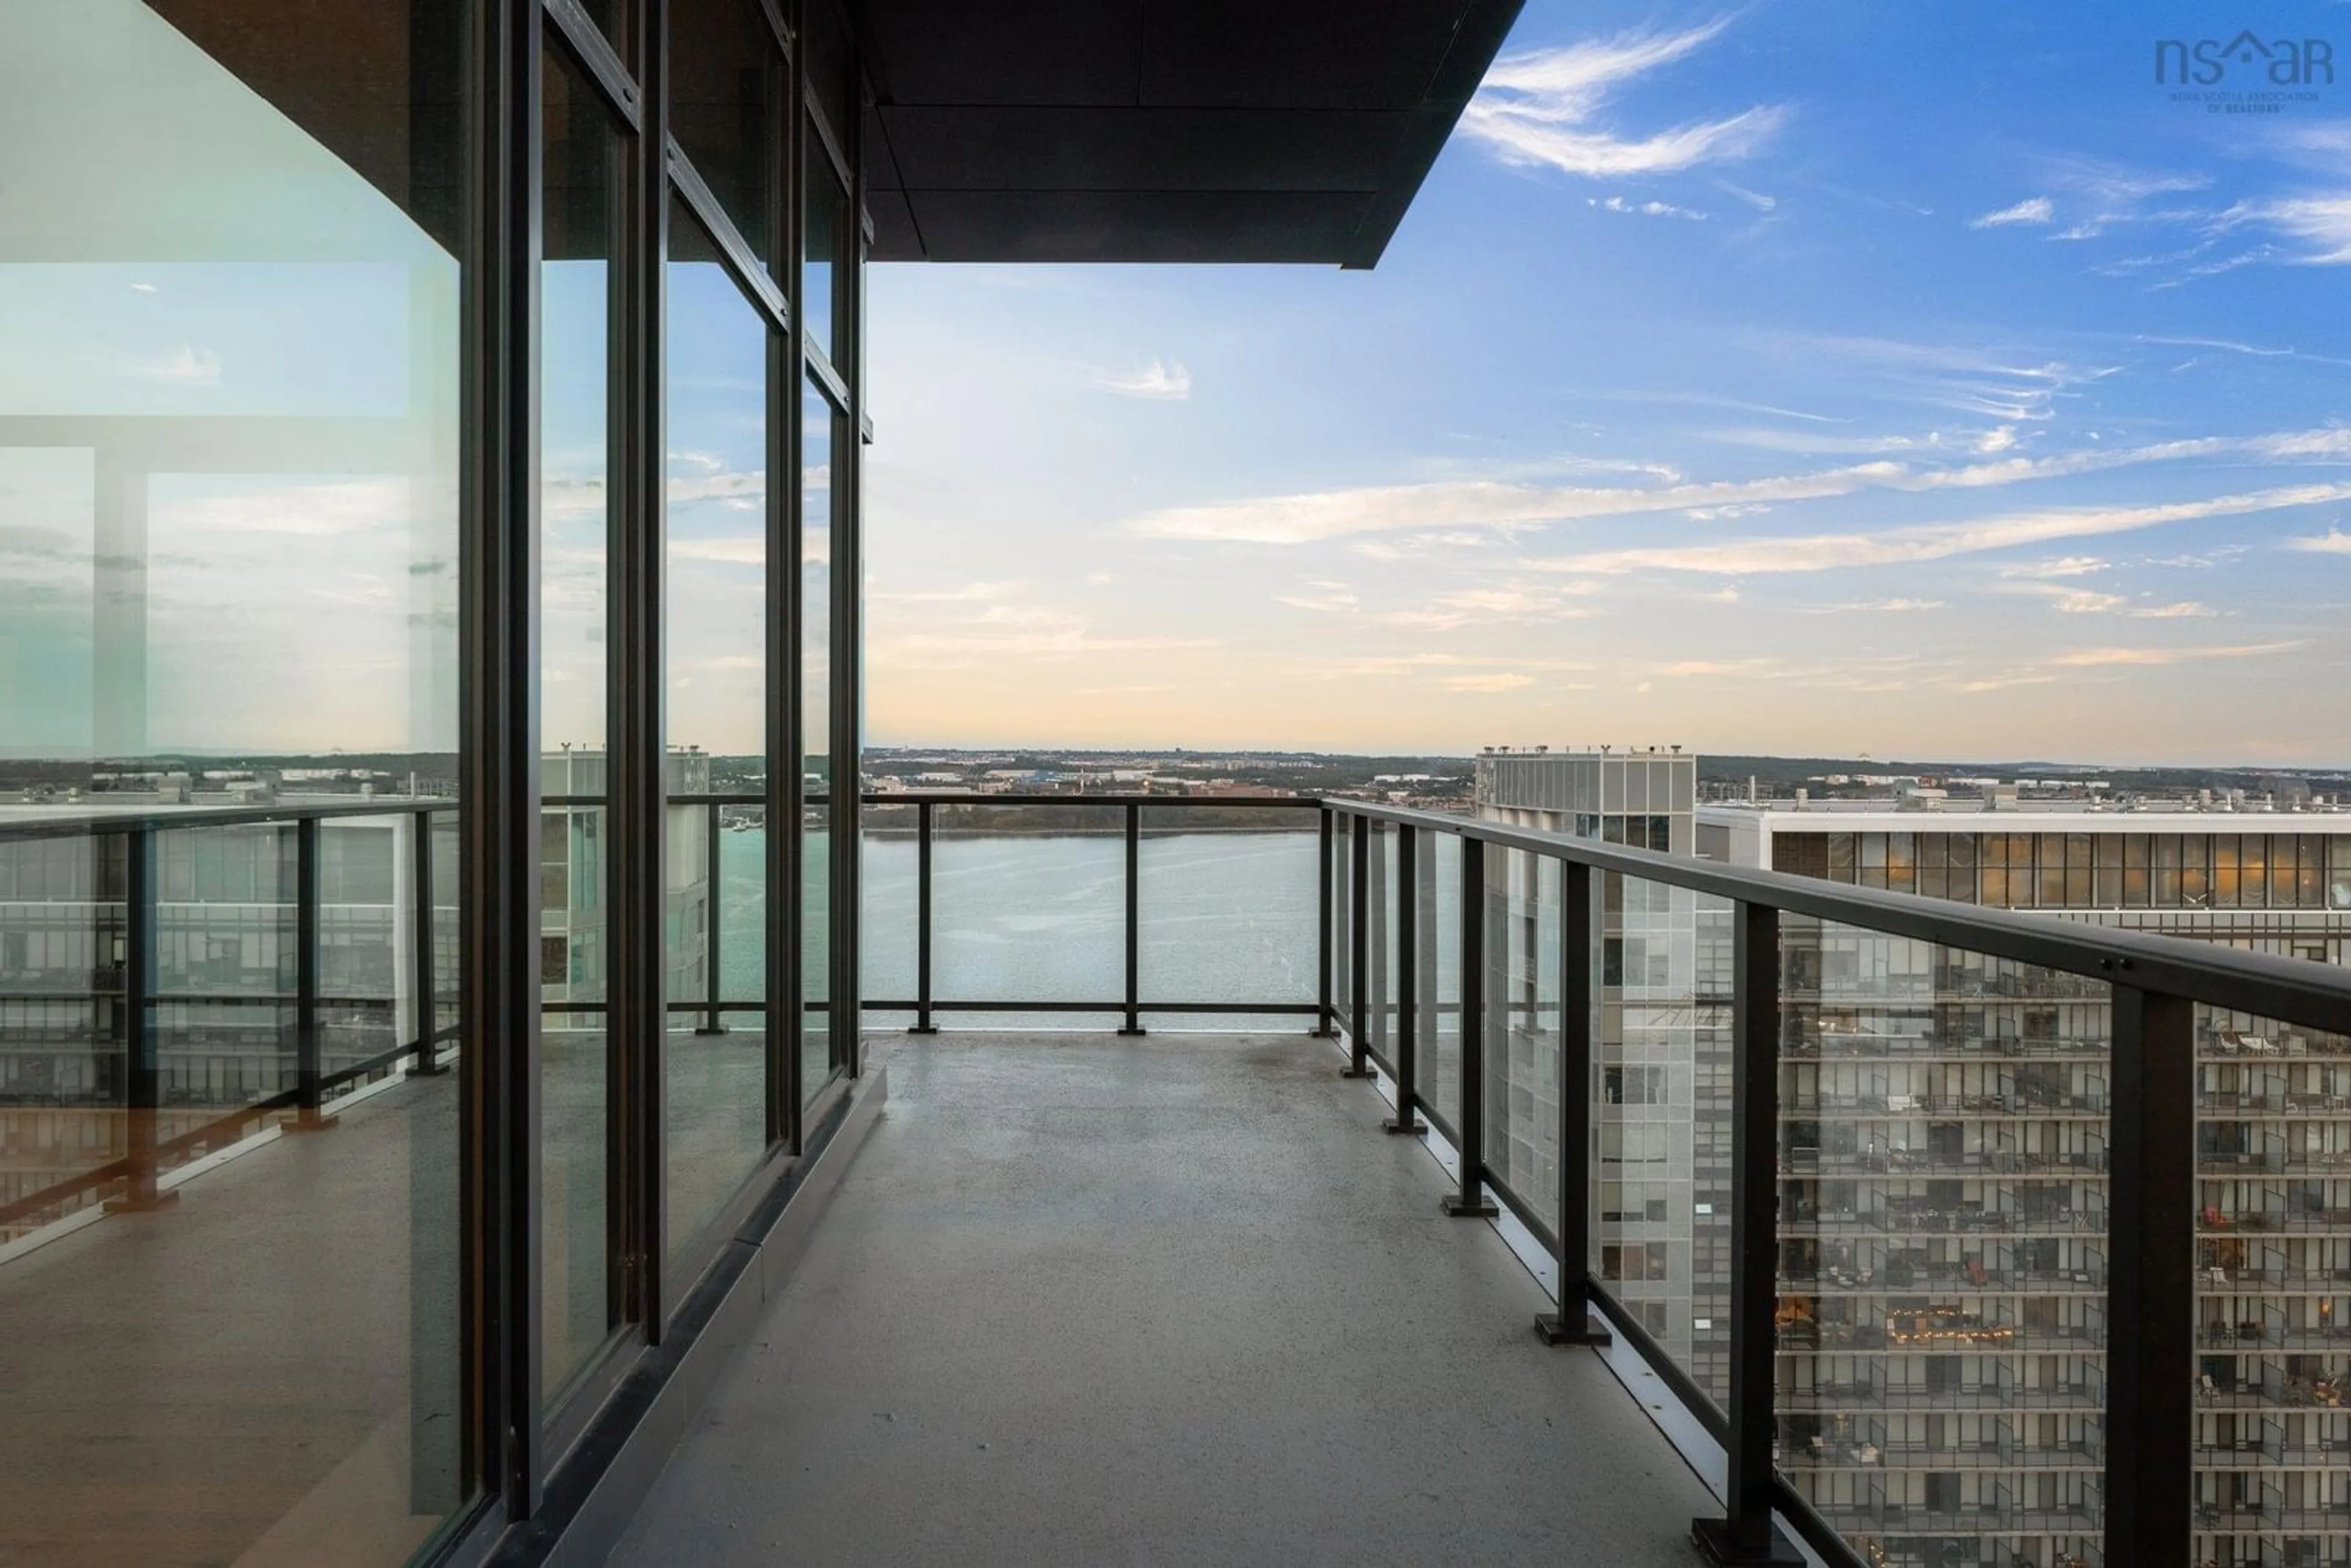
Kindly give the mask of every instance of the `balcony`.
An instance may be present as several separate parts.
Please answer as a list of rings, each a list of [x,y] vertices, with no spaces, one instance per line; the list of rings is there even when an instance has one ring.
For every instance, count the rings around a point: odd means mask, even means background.
[[[1113,1543],[1349,1542],[1359,1555],[1540,1554],[1604,1538],[1616,1562],[1687,1561],[1687,1521],[1744,1506],[1832,1563],[1896,1561],[1925,1540],[2013,1538],[2029,1555],[2115,1537],[2110,1490],[2135,1458],[2116,1413],[2163,1422],[2162,1462],[2180,1477],[2282,1462],[2190,1430],[2202,1419],[2332,1420],[2340,1407],[2339,1334],[2278,1304],[2332,1281],[2210,1249],[2247,1245],[2217,1208],[2193,1207],[2192,1140],[2118,1150],[2118,1117],[2147,1113],[2121,1065],[2156,1047],[2130,1004],[2115,1012],[2089,1144],[1914,1152],[1924,1169],[1824,1173],[1782,1133],[1823,1107],[1801,1054],[1754,1073],[1821,1003],[1769,991],[1818,919],[1840,937],[1998,951],[2268,1008],[2318,1031],[2346,1005],[2330,972],[1813,884],[1344,800],[1151,801],[1003,797],[971,802],[869,799],[866,1083],[819,1086],[799,1267],[733,1287],[699,1384],[712,1403],[630,1531],[619,1561],[708,1561],[790,1539],[849,1559],[919,1559],[953,1540],[985,1556],[1098,1558]],[[213,1496],[218,1551],[298,1551],[320,1521],[363,1517],[392,1555],[430,1532],[431,1429],[452,1394],[436,1313],[457,1286],[431,1220],[454,1204],[451,1105],[468,1061],[450,1027],[444,804],[423,801],[42,826],[83,845],[99,882],[27,919],[119,934],[119,962],[18,977],[77,1027],[7,1040],[12,1103],[8,1261],[12,1385],[56,1421],[18,1425],[12,1512],[26,1540],[107,1539],[146,1557],[183,1538],[111,1505],[161,1463]],[[735,1189],[768,1050],[746,1021],[739,902],[713,896],[668,1010],[672,1233],[756,1235]],[[568,1285],[544,1332],[551,1379],[595,1353],[600,1319],[562,1256],[597,1250],[602,1211],[569,1172],[598,1169],[594,1003],[558,988],[543,1001],[549,1282]],[[1593,939],[1629,904],[1642,917],[1748,930],[1745,967],[1679,981],[1728,997],[1728,1027],[1675,1001],[1672,975],[1645,977],[1678,1051],[1613,1032]],[[226,901],[172,881],[202,841],[243,837],[271,869]],[[268,1389],[282,1374],[334,1406],[312,1460],[273,1448]],[[266,935],[257,967],[184,975],[162,961],[223,921]],[[728,796],[672,800],[711,890],[726,890]],[[1855,1475],[1970,1478],[1953,1507],[1848,1500]],[[118,1393],[91,1406],[88,1364],[36,1350],[76,1336],[127,1346]],[[2223,1364],[2190,1384],[2131,1372],[2129,1350],[2176,1333],[2181,1354]],[[372,856],[384,904],[338,904],[319,874]],[[1683,1198],[1646,1197],[1655,1139],[1691,1145]],[[2168,1312],[2115,1300],[2160,1260],[2179,1288]],[[883,1490],[913,1466],[936,1479],[938,1506],[894,1506]],[[1777,1084],[1771,1117],[1741,1121],[1739,1082]],[[360,1284],[379,1256],[410,1258],[403,1291]],[[2196,1037],[2181,1028],[2161,1043],[2185,1085]],[[252,1441],[185,1448],[182,1418]],[[1660,1061],[1717,1072],[1685,1098]],[[2022,1001],[2079,986],[2006,975]],[[2294,1434],[2330,1470],[2335,1433]],[[190,1359],[196,1322],[237,1325]],[[384,1493],[405,1456],[413,1498]],[[172,1389],[170,1422],[141,1396]]]

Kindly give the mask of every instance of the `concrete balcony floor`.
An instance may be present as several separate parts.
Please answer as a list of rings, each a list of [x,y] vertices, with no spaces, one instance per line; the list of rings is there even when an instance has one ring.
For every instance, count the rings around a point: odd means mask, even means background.
[[[1101,1036],[952,1035],[888,1045],[889,1100],[785,1291],[769,1306],[611,1560],[618,1564],[1235,1563],[1689,1564],[1688,1520],[1713,1510],[1708,1496],[1637,1406],[1591,1352],[1541,1346],[1529,1323],[1548,1300],[1489,1227],[1439,1213],[1444,1177],[1422,1149],[1377,1130],[1387,1105],[1370,1085],[1338,1079],[1336,1052],[1304,1037],[1161,1035],[1136,1041]]]

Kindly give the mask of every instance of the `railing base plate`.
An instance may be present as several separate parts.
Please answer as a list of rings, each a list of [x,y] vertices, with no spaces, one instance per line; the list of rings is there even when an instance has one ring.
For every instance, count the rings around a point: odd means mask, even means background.
[[[320,1114],[317,1113],[301,1113],[286,1118],[279,1124],[282,1134],[288,1134],[328,1130],[339,1124],[340,1114]]]
[[[448,1063],[437,1063],[428,1066],[413,1066],[405,1071],[403,1075],[408,1078],[430,1078],[445,1076],[452,1071]]]
[[[105,1200],[101,1207],[104,1213],[110,1215],[116,1214],[153,1212],[178,1205],[182,1196],[176,1187],[144,1195],[127,1195]]]
[[[1532,1325],[1536,1333],[1547,1345],[1604,1347],[1614,1344],[1614,1333],[1597,1314],[1589,1312],[1573,1319],[1559,1313],[1537,1315]]]
[[[1692,1521],[1691,1538],[1705,1561],[1716,1568],[1774,1568],[1784,1563],[1801,1568],[1807,1559],[1774,1523],[1769,1543],[1761,1549],[1740,1546],[1731,1538],[1727,1520],[1698,1519]]]
[[[1139,1026],[1132,1028],[1121,1028],[1115,1031],[1116,1036],[1123,1038],[1139,1038],[1147,1036],[1148,1032],[1147,1029]]]
[[[1429,1131],[1426,1124],[1416,1119],[1399,1117],[1384,1120],[1381,1124],[1383,1132],[1393,1134],[1424,1135]]]
[[[1376,1077],[1376,1071],[1368,1065],[1359,1068],[1351,1065],[1341,1070],[1339,1076],[1344,1079],[1371,1079]]]
[[[934,1036],[940,1032],[937,1026],[909,1026],[905,1031],[908,1035],[925,1036]]]
[[[1499,1209],[1495,1204],[1481,1197],[1471,1199],[1456,1193],[1441,1200],[1441,1207],[1444,1213],[1452,1218],[1489,1219],[1499,1218]]]
[[[695,1036],[702,1037],[722,1036],[729,1032],[725,1025],[697,1026],[693,1031]]]

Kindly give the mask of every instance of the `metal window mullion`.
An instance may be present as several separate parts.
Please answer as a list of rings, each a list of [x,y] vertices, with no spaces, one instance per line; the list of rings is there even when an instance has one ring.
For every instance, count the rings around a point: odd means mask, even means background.
[[[838,965],[833,993],[835,1060],[851,1076],[862,1071],[862,433],[867,423],[858,333],[863,317],[864,247],[853,226],[846,240],[847,264],[832,293],[834,344],[846,344],[845,419],[830,457],[842,487],[834,498],[832,547],[848,563],[835,573],[833,694],[838,716],[832,729],[841,852],[834,859],[837,904],[832,937]],[[843,141],[848,152],[845,184],[851,197],[852,215],[863,199],[864,180],[858,145],[862,122],[855,119]],[[852,82],[862,82],[862,70],[852,72]]]
[[[789,331],[791,314],[782,292],[684,150],[672,139],[669,142],[665,168],[671,187],[679,200],[689,208],[717,250],[720,264],[739,289],[776,330]]]
[[[614,445],[618,472],[609,524],[608,651],[608,1043],[622,1063],[629,1103],[622,1121],[632,1197],[625,1256],[637,1289],[634,1309],[649,1343],[659,1344],[677,1293],[666,1275],[665,1078],[663,1057],[667,1031],[664,943],[665,742],[664,700],[665,397],[664,349],[668,215],[666,68],[667,0],[644,0],[637,11],[645,111],[641,133],[630,143],[622,181],[622,350],[616,383],[625,438]]]
[[[805,840],[804,612],[803,382],[799,336],[801,214],[797,110],[803,92],[804,50],[787,48],[778,161],[770,174],[773,250],[784,308],[782,327],[769,337],[768,429],[771,459],[768,508],[771,544],[768,579],[769,627],[768,854],[769,1110],[776,1133],[794,1155],[806,1149],[803,1063],[807,1035],[804,998],[807,859]],[[774,17],[770,21],[796,44],[792,16]]]
[[[632,131],[642,130],[643,104],[638,84],[601,28],[578,0],[541,0],[545,23],[601,99],[606,110]]]
[[[471,255],[461,271],[461,466],[459,890],[461,1299],[471,1306],[461,1320],[464,1472],[517,1521],[536,1511],[541,1487],[538,1130],[538,768],[536,700],[539,620],[537,472],[541,10],[534,5],[473,7]]]

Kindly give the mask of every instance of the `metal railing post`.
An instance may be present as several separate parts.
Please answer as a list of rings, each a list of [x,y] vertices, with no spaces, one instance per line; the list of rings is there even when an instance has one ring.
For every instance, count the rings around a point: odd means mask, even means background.
[[[907,1032],[923,1036],[938,1032],[933,1018],[933,893],[934,805],[926,800],[917,804],[917,1021]]]
[[[1397,824],[1397,850],[1395,953],[1398,1006],[1394,1056],[1396,1092],[1395,1116],[1383,1122],[1384,1130],[1391,1134],[1424,1135],[1428,1128],[1417,1116],[1416,1090],[1417,937],[1416,933],[1416,831],[1411,824]]]
[[[1732,1252],[1725,1517],[1694,1519],[1691,1537],[1708,1562],[1717,1564],[1801,1563],[1804,1559],[1777,1529],[1772,1517],[1774,1352],[1777,1252],[1778,1040],[1780,1029],[1780,916],[1778,909],[1741,900],[1733,906]]]
[[[1353,817],[1350,824],[1350,852],[1349,923],[1350,979],[1349,1064],[1342,1071],[1342,1077],[1367,1079],[1375,1075],[1369,1059],[1366,1004],[1366,974],[1369,954],[1368,901],[1369,857],[1372,824],[1368,818]]]
[[[1337,1033],[1333,994],[1335,943],[1333,904],[1335,868],[1335,819],[1332,810],[1325,804],[1319,810],[1318,1002],[1317,1026],[1311,1032],[1315,1038],[1334,1039]]]
[[[1131,801],[1124,808],[1124,1025],[1116,1033],[1125,1037],[1141,1037],[1147,1032],[1139,1022],[1139,875],[1140,806]]]
[[[705,804],[705,996],[702,1021],[695,1031],[697,1036],[716,1036],[726,1033],[719,1009],[722,998],[721,954],[722,928],[721,806],[715,800]]]
[[[2186,1563],[2191,1560],[2194,1391],[2196,1151],[2194,1003],[2117,982],[2112,988],[2106,1414],[2104,1521],[2107,1563]]]
[[[157,949],[157,896],[154,834],[147,829],[125,832],[124,939],[122,972],[126,1175],[124,1193],[103,1205],[108,1213],[152,1210],[178,1202],[178,1191],[160,1189],[158,1121],[162,1093],[159,1047],[152,1013]]]
[[[317,1131],[334,1124],[336,1118],[320,1114],[322,1099],[321,1034],[319,1000],[320,925],[319,869],[319,821],[314,817],[304,817],[295,824],[295,898],[297,1115],[284,1126],[289,1131]]]
[[[1593,876],[1589,866],[1562,861],[1560,1058],[1556,1082],[1558,1124],[1558,1275],[1557,1312],[1536,1318],[1536,1332],[1550,1344],[1608,1344],[1613,1337],[1589,1310],[1590,1270],[1593,974],[1594,956],[1593,906]]]
[[[439,1021],[434,954],[435,923],[433,862],[433,812],[423,808],[413,814],[413,841],[412,845],[412,893],[414,907],[412,913],[412,976],[416,998],[417,1031],[414,1055],[407,1073],[410,1077],[440,1076],[449,1071],[438,1055]]]
[[[1459,949],[1458,1132],[1462,1145],[1458,1152],[1460,1189],[1443,1202],[1444,1212],[1455,1218],[1494,1218],[1499,1208],[1485,1196],[1483,1151],[1485,1095],[1484,1046],[1485,845],[1465,835],[1460,839]]]

